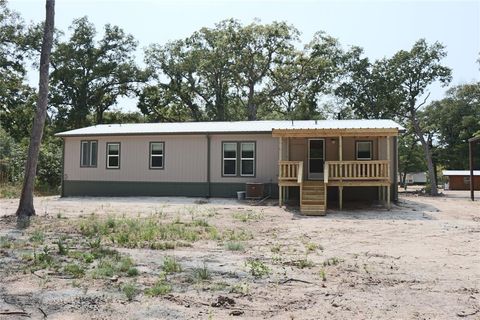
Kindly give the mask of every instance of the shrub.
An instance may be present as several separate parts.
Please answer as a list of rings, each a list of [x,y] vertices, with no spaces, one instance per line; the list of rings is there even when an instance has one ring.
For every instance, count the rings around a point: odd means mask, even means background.
[[[265,263],[258,259],[250,259],[246,261],[246,265],[249,269],[249,271],[254,277],[259,278],[269,275],[270,271],[268,267]]]
[[[162,268],[163,271],[168,274],[170,273],[174,273],[181,272],[182,270],[181,265],[176,261],[175,257],[165,257]]]

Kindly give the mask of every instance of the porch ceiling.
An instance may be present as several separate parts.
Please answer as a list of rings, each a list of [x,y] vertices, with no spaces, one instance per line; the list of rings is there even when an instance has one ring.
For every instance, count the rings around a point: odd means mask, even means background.
[[[382,136],[380,137],[391,136],[398,136],[399,132],[399,129],[385,128],[386,129],[378,128],[373,129],[272,129],[272,137],[337,137],[341,136],[350,137],[360,137],[362,136],[369,137]]]

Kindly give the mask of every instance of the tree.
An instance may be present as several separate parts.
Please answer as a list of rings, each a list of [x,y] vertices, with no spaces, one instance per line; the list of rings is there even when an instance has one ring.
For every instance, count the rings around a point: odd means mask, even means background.
[[[299,32],[292,26],[287,25],[285,22],[274,22],[271,24],[263,25],[255,23],[237,29],[232,43],[234,47],[234,59],[233,64],[234,84],[238,101],[246,108],[248,120],[256,120],[259,107],[265,104],[264,98],[269,93],[259,94],[275,66],[282,65],[291,54],[294,49],[293,42],[298,40]]]
[[[36,214],[33,203],[33,194],[38,160],[47,110],[49,85],[49,73],[50,55],[53,43],[55,4],[55,0],[46,0],[46,17],[44,27],[44,34],[40,59],[39,82],[39,89],[37,103],[37,107],[33,124],[31,138],[25,170],[25,176],[20,200],[16,215],[21,218],[28,217]]]
[[[476,132],[480,130],[480,83],[473,83],[456,86],[448,90],[445,98],[441,100],[433,102],[425,108],[424,115],[425,121],[430,128],[435,132],[435,140],[438,145],[437,148],[438,160],[445,168],[452,169],[468,169],[468,139],[472,137]]]
[[[276,65],[270,74],[266,92],[271,104],[270,110],[276,112],[289,119],[317,119],[327,117],[319,109],[319,101],[322,96],[331,93],[335,80],[341,73],[341,63],[344,58],[345,54],[341,48],[338,40],[320,32],[315,35],[313,40],[307,45],[303,51],[292,51],[286,53],[281,64]]]
[[[25,44],[26,40],[25,27],[23,22],[18,14],[8,9],[4,0],[0,0],[0,71],[1,75],[0,80],[0,124],[10,135],[17,140],[26,137],[26,133],[30,132],[31,122],[34,112],[35,94],[33,89],[25,83],[26,67],[26,58],[28,55]]]
[[[389,68],[387,59],[378,60],[372,63],[367,57],[362,57],[363,49],[354,46],[345,56],[343,71],[343,79],[335,90],[335,94],[343,99],[348,106],[354,110],[357,117],[365,119],[386,119],[394,117],[395,113],[392,106],[399,105],[401,98],[396,89],[396,85],[394,79],[388,77]]]
[[[87,117],[91,113],[95,114],[94,123],[102,123],[104,112],[116,104],[120,96],[137,96],[137,85],[145,81],[147,76],[135,65],[134,56],[137,44],[133,36],[126,34],[121,28],[107,24],[104,29],[104,35],[99,41],[95,41],[96,33],[95,28],[86,17],[75,20],[70,28],[73,32],[68,41],[58,43],[53,53],[51,62],[53,69],[51,77],[52,86],[51,103],[57,111],[56,117],[64,124],[61,129],[76,128],[88,125]]]
[[[410,51],[406,51],[402,50],[395,54],[388,62],[388,77],[398,84],[396,90],[401,98],[401,103],[397,106],[393,106],[397,117],[411,125],[415,134],[423,147],[428,170],[430,185],[430,195],[437,195],[436,174],[434,166],[430,144],[426,138],[424,128],[422,128],[419,118],[419,112],[425,105],[429,96],[427,92],[428,87],[435,82],[439,81],[441,84],[446,85],[451,81],[451,69],[440,64],[440,62],[447,54],[444,45],[436,42],[430,46],[423,38],[415,43]]]

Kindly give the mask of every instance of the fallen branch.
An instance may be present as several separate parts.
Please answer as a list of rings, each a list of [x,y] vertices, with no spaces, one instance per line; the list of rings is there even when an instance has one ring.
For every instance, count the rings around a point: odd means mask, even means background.
[[[22,311],[5,311],[1,312],[0,310],[0,315],[16,315],[30,317],[30,314],[26,312]]]
[[[313,283],[305,280],[304,280],[292,278],[287,278],[289,279],[284,280],[279,283],[284,284],[288,282],[299,282],[308,284],[312,284]]]
[[[46,320],[47,316],[47,315],[42,308],[38,307],[39,310],[43,315]]]

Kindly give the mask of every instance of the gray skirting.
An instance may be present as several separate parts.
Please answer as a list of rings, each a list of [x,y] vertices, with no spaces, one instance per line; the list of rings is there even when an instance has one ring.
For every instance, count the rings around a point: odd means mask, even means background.
[[[72,196],[175,196],[198,197],[237,197],[237,191],[245,191],[245,183],[210,183],[210,188],[208,182],[150,182],[128,181],[80,181],[64,180],[63,185],[62,196]],[[265,186],[265,195],[269,194],[274,198],[278,197],[278,184],[268,183]]]

